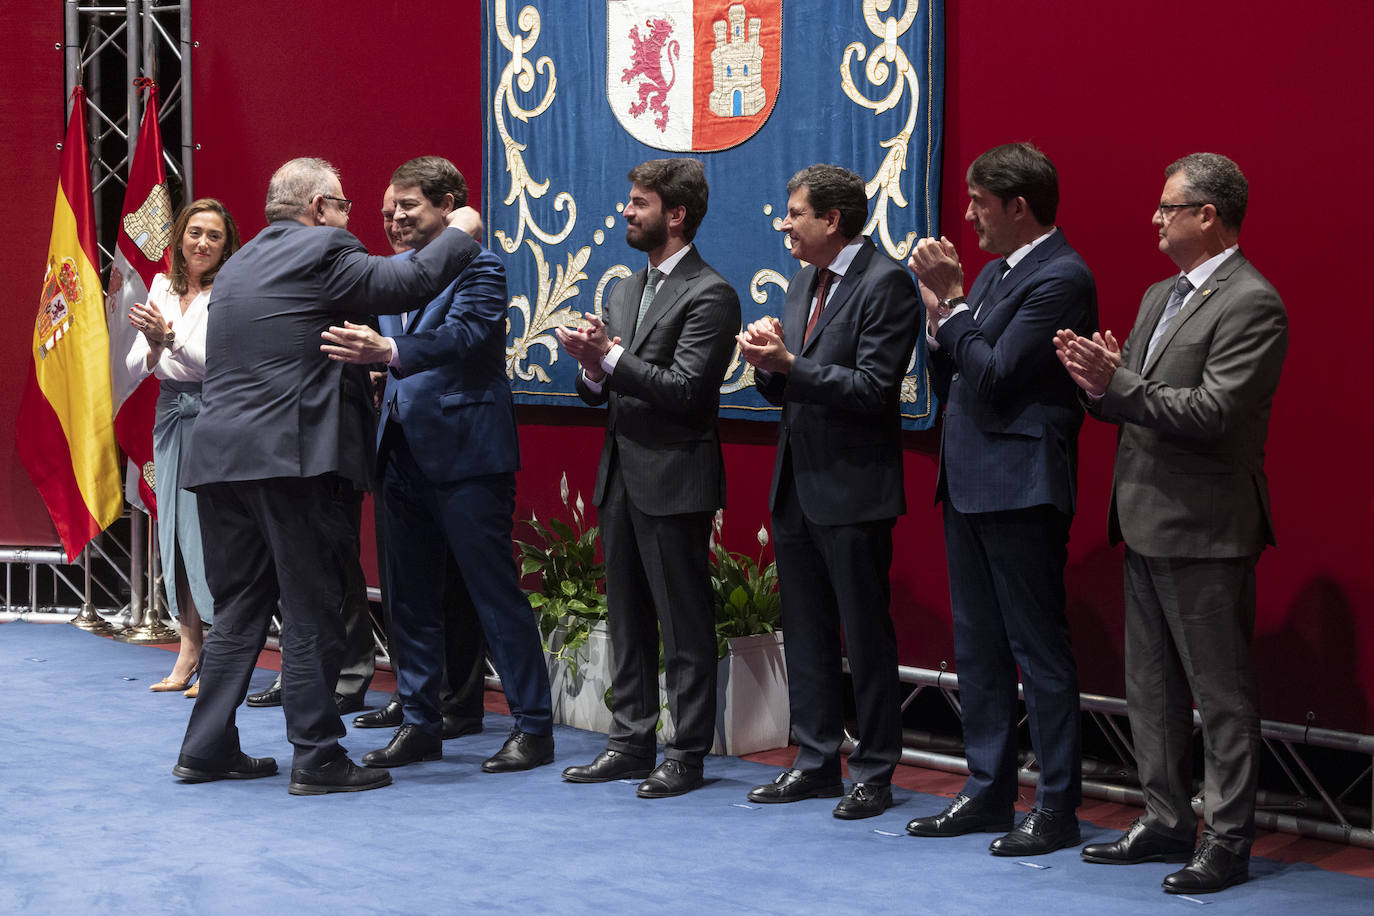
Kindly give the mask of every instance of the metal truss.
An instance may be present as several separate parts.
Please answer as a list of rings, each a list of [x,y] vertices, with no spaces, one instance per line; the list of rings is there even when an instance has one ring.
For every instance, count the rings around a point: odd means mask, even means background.
[[[64,0],[65,99],[79,83],[86,87],[88,140],[101,272],[107,274],[115,246],[117,220],[121,214],[126,182],[143,110],[135,79],[142,76],[159,80],[159,124],[163,140],[164,158],[174,204],[189,198],[193,183],[190,36],[191,0],[160,4],[151,0],[127,0],[123,4],[101,3],[96,0]]]
[[[1259,794],[1256,822],[1261,828],[1374,849],[1374,736],[1266,720],[1261,722],[1264,785]],[[1083,792],[1089,796],[1143,808],[1143,795],[1139,787],[1125,699],[1083,693],[1079,699],[1084,716],[1085,744],[1092,728],[1096,742],[1109,749],[1112,760],[1084,760]],[[969,773],[958,738],[906,730],[901,763],[961,774]],[[909,689],[902,703],[904,713],[923,692],[936,690],[956,716],[961,712],[957,676],[944,671],[899,666],[900,679]],[[1032,753],[1024,753],[1019,776],[1022,785],[1035,786],[1039,774]],[[1201,791],[1193,800],[1194,810],[1202,814]],[[854,735],[846,733],[846,749],[853,749]],[[1200,719],[1194,711],[1194,733],[1200,732]],[[1200,759],[1194,772],[1203,772]]]

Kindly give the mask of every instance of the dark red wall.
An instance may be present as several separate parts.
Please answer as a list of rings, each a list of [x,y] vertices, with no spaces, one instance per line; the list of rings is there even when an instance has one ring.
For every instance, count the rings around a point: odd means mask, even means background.
[[[45,0],[6,0],[0,19],[4,51],[0,55],[0,170],[4,186],[0,196],[0,310],[6,331],[0,339],[0,364],[7,367],[8,384],[0,387],[0,545],[61,545],[35,488],[18,460],[14,433],[25,373],[31,360],[31,341],[52,225],[62,141],[66,126],[62,42],[62,6]]]
[[[1364,184],[1349,179],[1374,134],[1367,111],[1374,84],[1365,56],[1374,30],[1364,3],[1160,2],[1145,7],[1084,0],[1018,5],[992,0],[948,0],[944,228],[974,270],[983,260],[963,222],[963,169],[979,151],[1008,140],[1033,139],[1056,161],[1063,181],[1060,226],[1096,272],[1104,326],[1126,333],[1146,285],[1171,273],[1149,222],[1167,163],[1188,151],[1213,150],[1235,157],[1253,182],[1243,248],[1283,293],[1291,314],[1292,346],[1274,411],[1268,462],[1280,546],[1260,562],[1259,657],[1264,716],[1374,732],[1374,498],[1369,475],[1370,407],[1361,369],[1374,320],[1357,288],[1366,252],[1358,223]],[[352,225],[367,244],[384,250],[374,211],[392,167],[407,157],[433,151],[453,158],[473,183],[480,178],[481,124],[479,3],[417,4],[368,0],[315,0],[244,13],[234,4],[197,4],[195,21],[197,193],[224,197],[249,235],[262,226],[262,200],[271,169],[293,155],[322,155],[342,167],[345,191],[359,202]],[[1081,502],[1069,556],[1070,609],[1085,690],[1121,695],[1121,555],[1105,543],[1105,518],[1115,431],[1089,420],[1082,440]],[[933,493],[933,437],[912,436],[907,462],[908,514],[897,524],[894,609],[905,663],[935,667],[952,656],[943,544]],[[601,435],[592,411],[523,410],[519,514],[557,510],[560,472],[589,500]],[[50,144],[62,130],[60,109],[37,106],[17,135],[28,140],[17,153],[9,136],[0,142],[11,174],[33,176],[38,191],[20,207],[6,199],[4,259],[18,242],[29,246],[28,274],[40,267],[57,164]],[[764,520],[773,449],[768,423],[727,426],[728,544],[753,553],[753,534]],[[35,22],[57,19],[49,4],[20,0]],[[34,51],[29,69],[60,74],[60,63]],[[572,3],[538,4],[565,12]]]

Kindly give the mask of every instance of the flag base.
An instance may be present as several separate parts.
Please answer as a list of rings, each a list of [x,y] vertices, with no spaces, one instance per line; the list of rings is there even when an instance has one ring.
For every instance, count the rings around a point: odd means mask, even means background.
[[[115,628],[97,614],[91,604],[85,604],[79,614],[68,622],[72,625],[84,629],[96,635],[109,636],[115,632]]]

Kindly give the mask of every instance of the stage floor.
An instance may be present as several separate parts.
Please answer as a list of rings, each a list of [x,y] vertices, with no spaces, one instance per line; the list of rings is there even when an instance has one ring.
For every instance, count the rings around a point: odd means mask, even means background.
[[[706,761],[707,786],[677,799],[639,800],[631,782],[573,786],[558,778],[563,766],[589,760],[604,745],[604,735],[558,727],[556,764],[523,774],[482,774],[478,764],[500,746],[511,725],[494,693],[484,733],[445,743],[445,759],[393,770],[395,785],[372,792],[305,799],[286,794],[290,756],[280,709],[239,709],[238,722],[245,752],[275,756],[284,771],[272,779],[191,785],[170,775],[191,703],[177,694],[151,694],[146,688],[169,671],[171,658],[163,651],[105,640],[63,624],[0,623],[0,779],[0,822],[8,827],[0,851],[0,911],[31,913],[333,913],[522,912],[823,913],[931,909],[946,912],[1146,913],[1206,903],[1217,913],[1369,913],[1374,891],[1374,853],[1279,834],[1260,837],[1250,883],[1197,901],[1164,895],[1158,882],[1176,866],[1154,864],[1123,868],[1085,865],[1074,848],[1024,861],[988,856],[986,835],[927,841],[904,835],[907,819],[941,809],[960,777],[902,767],[896,806],[880,818],[848,823],[830,817],[830,799],[780,806],[751,806],[744,794],[790,760],[788,751]],[[1139,812],[1093,801],[1082,808],[1084,843],[1110,838]],[[344,743],[354,758],[386,741],[388,731],[351,729]],[[271,681],[272,671],[263,667],[252,682],[256,691]]]

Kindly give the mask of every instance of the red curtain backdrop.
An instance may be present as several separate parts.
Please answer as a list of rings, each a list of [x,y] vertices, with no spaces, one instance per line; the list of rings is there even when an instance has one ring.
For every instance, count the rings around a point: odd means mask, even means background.
[[[54,190],[58,179],[61,144],[66,126],[62,14],[61,5],[41,0],[7,0],[3,17],[4,52],[0,58],[0,125],[0,175],[6,176],[0,199],[0,309],[7,331],[0,339],[0,365],[5,365],[10,383],[0,387],[0,524],[0,545],[61,546],[38,493],[18,459],[14,434],[25,375],[32,360],[30,344],[42,283],[52,220]]]
[[[1300,11],[1278,0],[1202,4],[1170,0],[1141,8],[1080,0],[1019,6],[993,0],[961,0],[947,5],[947,107],[943,228],[973,270],[984,262],[962,217],[966,199],[962,176],[970,159],[996,143],[1029,138],[1043,147],[1059,166],[1063,191],[1059,223],[1097,275],[1103,325],[1125,334],[1146,285],[1173,272],[1149,223],[1168,162],[1190,151],[1213,150],[1235,157],[1253,183],[1242,246],[1283,295],[1291,313],[1292,345],[1273,415],[1267,462],[1280,545],[1261,560],[1257,652],[1266,718],[1374,732],[1374,492],[1370,484],[1371,400],[1364,390],[1364,342],[1374,334],[1374,316],[1357,289],[1366,257],[1359,220],[1360,185],[1345,178],[1374,135],[1361,102],[1374,96],[1374,76],[1363,60],[1374,28],[1361,3],[1309,4]],[[248,236],[261,228],[266,183],[274,166],[295,155],[324,155],[342,168],[345,192],[358,201],[351,227],[377,252],[385,250],[375,211],[391,169],[412,154],[439,153],[454,159],[471,182],[479,176],[480,135],[488,114],[481,96],[478,1],[426,5],[368,0],[306,0],[246,14],[235,4],[199,3],[195,11],[196,193],[225,199]],[[1115,437],[1113,429],[1089,420],[1081,445],[1080,504],[1070,547],[1070,613],[1086,690],[1122,695],[1120,552],[1106,546],[1105,519]],[[904,663],[932,667],[952,658],[945,559],[938,514],[932,504],[934,438],[913,437],[907,459],[908,514],[897,523],[894,604]],[[18,0],[20,55],[0,60],[0,75],[26,92],[3,94],[9,130],[0,147],[7,173],[45,178],[55,173],[54,143],[61,131],[60,55],[47,50],[61,25],[52,4]],[[519,514],[556,511],[560,473],[589,500],[601,435],[592,412],[541,412],[523,414]],[[752,424],[727,429],[727,543],[753,553],[753,533],[764,520],[773,449],[767,426]],[[45,235],[32,224],[49,202],[22,197],[49,184],[18,181],[0,201],[4,211],[4,308],[22,312],[26,329]],[[3,462],[0,525],[21,532],[42,511],[16,464]],[[22,356],[24,335],[10,334],[6,354]],[[627,163],[609,163],[608,180],[621,181]],[[15,392],[0,410],[13,417]],[[788,176],[762,176],[780,189]]]

